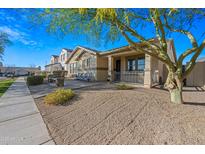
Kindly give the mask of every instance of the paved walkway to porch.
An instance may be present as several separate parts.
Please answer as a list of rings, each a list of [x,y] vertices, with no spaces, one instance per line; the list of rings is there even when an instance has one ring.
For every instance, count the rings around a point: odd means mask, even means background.
[[[0,99],[0,144],[54,144],[54,143],[48,132],[40,113],[32,97],[24,79],[25,78],[18,78],[11,86],[7,91]]]

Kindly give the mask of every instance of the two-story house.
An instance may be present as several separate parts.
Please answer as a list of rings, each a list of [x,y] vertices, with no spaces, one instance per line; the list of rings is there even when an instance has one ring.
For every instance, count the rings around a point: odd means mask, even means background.
[[[45,71],[49,73],[52,73],[54,71],[61,70],[65,70],[66,72],[67,68],[65,64],[65,63],[72,51],[72,50],[64,48],[60,51],[62,52],[58,55],[52,55],[51,57],[50,64],[46,65],[45,67]]]

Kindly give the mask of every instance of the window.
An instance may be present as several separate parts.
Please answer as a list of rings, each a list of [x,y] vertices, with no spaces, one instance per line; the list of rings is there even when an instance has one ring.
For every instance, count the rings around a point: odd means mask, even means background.
[[[71,75],[72,73],[76,73],[77,71],[77,63],[71,63],[70,66],[70,71]]]
[[[65,61],[65,54],[63,54],[63,61]]]
[[[91,59],[89,58],[87,59],[82,60],[82,64],[83,68],[90,68],[90,65]]]
[[[144,71],[145,67],[145,59],[143,58],[141,58],[136,61],[138,62],[137,65],[138,66],[137,69],[139,71]]]
[[[85,69],[85,60],[82,60],[82,68]]]
[[[128,71],[143,71],[145,67],[145,59],[144,58],[141,58],[137,59],[128,59],[127,68]]]
[[[77,63],[72,64],[75,66],[73,66],[74,72],[75,73],[77,73]]]
[[[73,64],[71,62],[70,67],[70,72],[72,75],[73,71]]]
[[[136,68],[136,62],[135,61],[137,60],[133,59],[128,59],[128,71],[134,71]]]
[[[61,62],[64,62],[65,60],[65,54],[62,54],[61,57]]]
[[[90,58],[88,58],[86,62],[87,62],[87,68],[90,68]]]

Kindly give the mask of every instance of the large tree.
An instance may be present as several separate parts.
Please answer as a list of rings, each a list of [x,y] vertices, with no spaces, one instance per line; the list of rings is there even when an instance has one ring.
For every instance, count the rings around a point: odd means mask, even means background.
[[[5,32],[0,32],[0,61],[2,58],[2,56],[4,52],[6,45],[10,44],[11,43],[9,39],[8,34],[4,33]]]
[[[176,103],[183,103],[182,94],[183,81],[192,70],[196,62],[197,57],[200,55],[205,46],[205,39],[202,41],[198,41],[192,31],[196,23],[203,19],[205,15],[205,9],[159,9],[153,8],[151,9],[49,9],[41,10],[38,16],[38,20],[47,24],[49,32],[56,32],[65,35],[72,33],[88,34],[87,36],[98,39],[101,37],[106,38],[111,41],[115,41],[120,35],[124,37],[132,48],[138,52],[144,53],[152,56],[158,59],[164,63],[168,70],[168,76],[165,85],[171,95],[171,102]],[[167,50],[167,38],[174,33],[178,33],[185,36],[190,40],[191,46],[178,57],[176,62],[173,62],[168,55]],[[183,63],[185,58],[189,57],[190,59],[184,73],[183,70]],[[145,46],[142,48],[136,45],[136,42],[142,42]],[[153,35],[149,38],[146,34],[145,31],[150,31]],[[149,40],[152,38],[158,39],[158,43]]]

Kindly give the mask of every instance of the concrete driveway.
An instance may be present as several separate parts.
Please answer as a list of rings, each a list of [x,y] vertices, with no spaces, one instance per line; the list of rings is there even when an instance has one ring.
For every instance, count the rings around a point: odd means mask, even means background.
[[[49,84],[45,84],[34,86],[30,86],[29,88],[32,94],[33,98],[37,98],[42,97],[48,94],[57,89],[59,88],[53,83]],[[74,90],[80,89],[82,88],[95,86],[99,85],[103,85],[106,83],[104,82],[91,82],[76,80],[65,80],[65,86],[62,88],[70,88]]]

